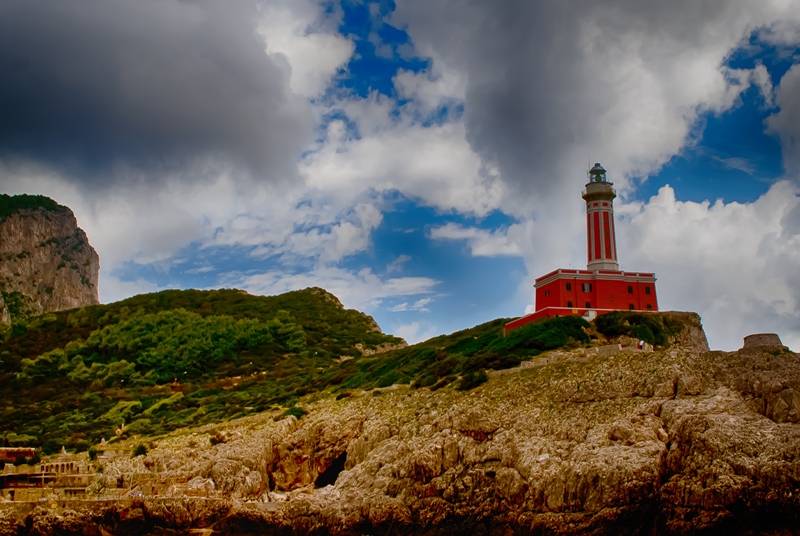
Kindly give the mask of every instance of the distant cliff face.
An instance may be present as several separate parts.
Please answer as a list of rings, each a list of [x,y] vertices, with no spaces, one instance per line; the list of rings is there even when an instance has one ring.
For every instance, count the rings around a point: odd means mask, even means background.
[[[99,257],[90,244],[84,231],[78,227],[76,219],[71,210],[44,196],[14,196],[0,195],[0,293],[0,322],[7,324],[16,317],[80,307],[99,303],[98,290]]]

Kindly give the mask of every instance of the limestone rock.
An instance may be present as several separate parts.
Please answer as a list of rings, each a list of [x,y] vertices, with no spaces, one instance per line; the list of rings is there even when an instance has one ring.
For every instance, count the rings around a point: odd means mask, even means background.
[[[0,290],[2,297],[0,320],[9,323],[16,315],[21,317],[84,306],[98,303],[98,283],[99,261],[98,255],[89,243],[86,234],[79,227],[72,211],[49,200],[52,206],[36,208],[22,208],[0,216]]]
[[[800,521],[800,427],[797,420],[800,385],[800,356],[790,353],[706,352],[705,336],[687,333],[673,347],[647,352],[625,351],[580,361],[567,351],[566,358],[496,376],[474,391],[396,388],[377,397],[355,393],[346,399],[325,398],[303,404],[308,415],[274,420],[276,414],[268,413],[155,438],[146,456],[112,458],[104,462],[103,475],[137,475],[172,484],[174,492],[138,501],[110,501],[118,491],[110,487],[95,495],[91,515],[75,506],[58,511],[0,508],[0,527],[24,535],[79,533],[74,527],[101,527],[110,534],[160,534],[208,529],[224,534],[280,533],[349,535],[356,534],[592,534],[795,533]],[[188,489],[203,492],[203,499],[180,498]],[[221,433],[227,440],[223,443],[209,441]]]

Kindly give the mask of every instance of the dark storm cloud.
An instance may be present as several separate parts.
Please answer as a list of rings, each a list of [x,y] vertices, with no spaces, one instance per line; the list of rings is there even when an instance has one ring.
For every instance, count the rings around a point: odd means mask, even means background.
[[[497,163],[506,183],[519,190],[544,193],[563,177],[565,159],[579,159],[578,168],[586,164],[586,151],[605,152],[607,144],[629,163],[640,160],[639,172],[669,157],[671,151],[679,150],[686,120],[695,104],[710,95],[709,87],[690,85],[695,72],[683,72],[681,63],[692,57],[679,54],[709,55],[709,69],[715,69],[731,47],[775,13],[766,8],[760,21],[759,7],[728,0],[659,2],[643,2],[636,0],[579,1],[458,0],[398,0],[394,23],[405,26],[418,50],[430,51],[467,77],[465,119],[470,144],[485,159]],[[623,127],[643,135],[632,135],[628,147],[622,147]],[[664,117],[664,124],[646,124],[653,116]],[[637,102],[625,102],[630,97],[643,100],[637,117]],[[637,94],[625,94],[631,88],[642,89]]]
[[[33,161],[86,181],[102,181],[121,170],[143,171],[152,176],[181,169],[202,157],[220,158],[246,166],[261,176],[273,177],[291,172],[295,158],[312,134],[313,122],[306,102],[289,91],[289,65],[266,55],[263,44],[254,33],[255,5],[244,1],[128,0],[0,0],[0,158],[7,161]]]

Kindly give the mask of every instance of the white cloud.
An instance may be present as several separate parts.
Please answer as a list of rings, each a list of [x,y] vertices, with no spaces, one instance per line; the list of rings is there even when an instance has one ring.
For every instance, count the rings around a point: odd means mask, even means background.
[[[408,255],[402,254],[386,265],[386,274],[402,272],[404,265],[412,259],[412,257]]]
[[[754,203],[678,202],[671,187],[665,187],[646,203],[636,203],[620,206],[617,211],[625,217],[617,226],[620,259],[625,268],[640,271],[654,271],[658,278],[659,309],[694,310],[701,314],[712,348],[731,350],[740,347],[744,336],[756,332],[777,331],[789,346],[800,349],[800,277],[796,268],[800,265],[800,200],[797,186],[785,181],[774,185]]]
[[[360,136],[356,137],[347,128],[343,121],[336,120],[329,124],[324,142],[313,152],[309,153],[300,165],[301,173],[309,186],[331,195],[344,196],[366,191],[384,192],[399,191],[409,197],[419,199],[423,204],[441,209],[483,215],[500,207],[503,194],[503,185],[495,171],[483,165],[480,159],[470,148],[465,138],[464,123],[454,122],[424,126],[419,123],[408,112],[394,113],[396,102],[373,94],[369,99],[341,101],[333,108],[345,112],[357,126]]]
[[[130,281],[124,281],[115,276],[106,274],[108,272],[101,272],[99,284],[100,303],[111,303],[122,300],[135,295],[163,290],[168,287],[159,287],[155,284],[140,278]]]
[[[265,257],[280,255],[285,263],[296,264],[315,260],[322,265],[334,264],[346,257],[366,250],[371,242],[371,232],[382,222],[382,214],[374,205],[361,203],[337,218],[338,222],[325,228],[313,227],[307,230],[294,230],[279,241],[264,241],[252,252],[254,256]],[[294,222],[288,221],[296,226],[310,223],[303,222],[301,214],[297,214]],[[258,230],[267,222],[263,222],[255,228]],[[236,241],[228,243],[236,244]]]
[[[774,106],[774,93],[770,75],[765,66],[759,62],[751,72],[751,80],[759,89],[764,100],[765,106],[769,108]]]
[[[744,158],[734,157],[722,158],[718,157],[714,157],[714,159],[720,162],[725,168],[738,170],[753,176],[756,170],[753,163]]]
[[[434,325],[422,325],[417,321],[407,324],[398,326],[393,329],[393,334],[402,338],[410,344],[415,344],[431,338],[437,335]]]
[[[294,92],[310,98],[322,95],[336,74],[348,61],[355,49],[353,42],[337,33],[335,26],[339,18],[327,15],[320,2],[305,0],[272,0],[261,4],[260,17],[258,28],[259,32],[265,40],[268,54],[283,54],[291,66],[290,86]]]
[[[208,265],[204,266],[186,270],[184,273],[189,274],[198,274],[207,273],[215,271],[215,267]]]
[[[390,312],[405,312],[409,311],[428,312],[431,310],[426,307],[432,300],[432,298],[422,298],[411,304],[407,302],[403,302],[392,307],[387,310]]]
[[[427,115],[446,105],[462,104],[464,100],[466,84],[461,74],[452,69],[448,69],[441,61],[433,60],[431,68],[425,71],[417,72],[406,70],[399,70],[393,81],[398,93],[401,98],[411,100],[410,109],[423,115]]]
[[[495,231],[489,231],[475,227],[467,228],[451,222],[443,226],[432,228],[428,234],[429,238],[436,240],[465,240],[470,247],[472,256],[494,257],[499,256],[517,256],[521,254],[519,245],[509,240],[508,232],[503,230]]]
[[[364,310],[370,310],[380,305],[383,299],[396,297],[411,296],[430,293],[439,282],[431,278],[423,277],[406,277],[382,278],[366,268],[356,272],[334,267],[324,267],[301,273],[292,274],[274,270],[262,273],[247,274],[231,273],[220,283],[224,286],[233,286],[244,289],[254,294],[276,294],[309,287],[318,286],[324,288],[338,297],[346,307]]]

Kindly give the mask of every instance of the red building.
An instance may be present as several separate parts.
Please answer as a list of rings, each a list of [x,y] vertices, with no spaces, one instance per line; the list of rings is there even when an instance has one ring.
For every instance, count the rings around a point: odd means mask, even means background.
[[[587,252],[588,262],[586,270],[558,269],[535,280],[536,296],[536,311],[506,324],[506,331],[546,317],[573,315],[594,315],[617,310],[658,311],[654,273],[623,272],[619,270],[613,212],[613,200],[617,196],[612,184],[606,180],[606,170],[597,162],[590,172],[590,179],[581,195],[586,202],[587,224]]]

